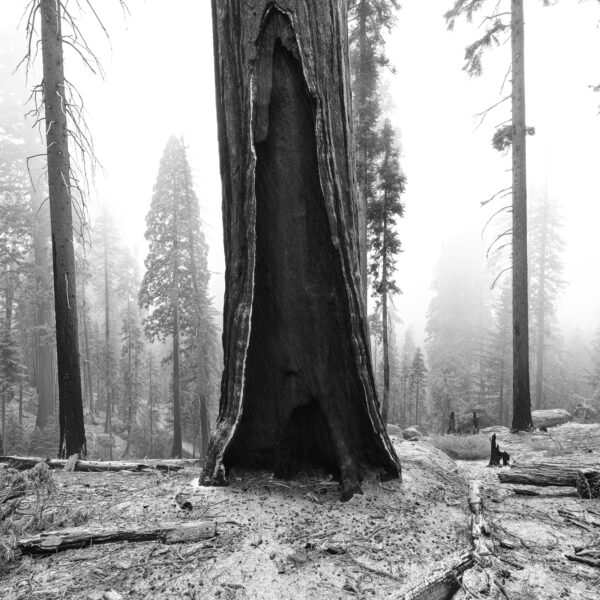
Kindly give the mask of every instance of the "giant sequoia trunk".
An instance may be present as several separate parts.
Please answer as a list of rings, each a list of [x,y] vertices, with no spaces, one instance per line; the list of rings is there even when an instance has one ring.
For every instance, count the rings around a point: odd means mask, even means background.
[[[59,8],[60,4],[55,0],[41,0],[41,27],[43,70],[43,85],[45,112],[48,180],[52,242],[59,396],[59,417],[60,429],[59,456],[78,454],[83,457],[86,453],[86,443],[84,425],[78,339],[75,263],[74,259],[69,152],[66,116],[63,104],[65,96],[65,84]]]
[[[213,0],[217,102],[223,199],[226,263],[226,287],[224,317],[224,367],[219,419],[210,443],[202,483],[225,484],[227,470],[235,466],[273,469],[278,476],[287,477],[306,467],[322,467],[340,477],[344,499],[359,491],[363,470],[375,469],[390,477],[400,476],[400,464],[389,441],[379,413],[368,351],[364,307],[361,299],[354,169],[351,138],[345,1],[335,0],[260,0],[250,4],[231,0]]]
[[[513,255],[513,421],[512,426],[514,430],[532,430],[529,363],[527,236],[526,144],[525,105],[524,49],[524,29],[523,0],[512,0],[511,11],[512,89],[512,186],[513,204],[512,209],[513,241],[512,245]]]

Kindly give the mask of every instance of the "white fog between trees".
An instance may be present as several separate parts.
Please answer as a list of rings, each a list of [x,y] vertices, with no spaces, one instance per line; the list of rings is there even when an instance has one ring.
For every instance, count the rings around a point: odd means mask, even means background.
[[[102,69],[84,52],[97,74],[91,73],[76,52],[65,44],[65,76],[81,95],[90,136],[99,162],[94,174],[82,171],[81,148],[71,142],[72,160],[86,196],[86,211],[79,201],[74,212],[79,354],[88,457],[204,456],[218,414],[223,357],[221,341],[225,267],[215,100],[210,2],[187,2],[167,11],[157,2],[129,2],[129,14],[116,2],[104,2],[100,16],[111,40],[90,13],[76,19]],[[465,48],[486,33],[478,25],[494,6],[484,7],[470,21],[460,14],[451,32],[443,15],[453,7],[450,1],[388,0],[379,15],[369,12],[370,2],[349,1],[350,59],[357,186],[365,205],[359,209],[362,237],[369,249],[361,271],[366,278],[371,357],[377,395],[389,423],[433,433],[445,432],[451,411],[465,423],[476,410],[481,424],[512,424],[512,325],[510,219],[511,141],[501,136],[511,117],[510,43],[505,29],[498,27],[475,67],[476,77],[464,70]],[[596,225],[599,221],[600,97],[592,88],[600,83],[600,3],[537,2],[525,6],[525,80],[527,143],[529,286],[529,355],[532,408],[566,408],[571,414],[600,412],[600,287],[595,271],[600,259]],[[56,456],[59,446],[59,412],[48,194],[44,164],[44,127],[32,127],[39,115],[30,91],[42,78],[41,54],[25,78],[25,65],[14,71],[28,49],[21,2],[2,5],[0,56],[0,292],[2,428],[3,454]],[[170,271],[175,256],[180,268]]]

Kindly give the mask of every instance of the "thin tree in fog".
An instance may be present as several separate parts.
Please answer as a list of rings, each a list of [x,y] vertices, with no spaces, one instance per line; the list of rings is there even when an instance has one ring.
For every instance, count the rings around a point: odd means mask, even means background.
[[[425,382],[427,370],[425,364],[423,354],[420,347],[416,347],[411,365],[411,369],[409,381],[409,386],[414,395],[415,401],[415,424],[419,427],[421,423],[420,414],[420,402],[422,402],[425,388]]]
[[[506,77],[511,76],[512,91],[493,106],[481,113],[482,121],[490,110],[510,99],[511,103],[512,117],[509,125],[501,124],[494,135],[493,146],[498,149],[512,148],[512,208],[512,230],[513,358],[513,430],[527,430],[532,429],[529,363],[529,315],[528,292],[527,225],[526,146],[526,135],[534,133],[534,129],[526,127],[525,116],[524,34],[523,0],[511,0],[510,5],[500,2],[489,2],[492,9],[484,18],[486,29],[483,36],[467,47],[465,54],[465,70],[472,76],[482,75],[482,55],[487,48],[500,44],[504,33],[509,31],[511,46],[511,65]],[[486,2],[482,0],[456,0],[453,8],[445,14],[449,29],[453,28],[457,18],[464,15],[470,22],[474,14],[481,11]],[[503,198],[505,190],[497,195]],[[505,20],[510,15],[510,21]]]
[[[403,215],[401,196],[405,189],[405,177],[400,169],[398,150],[395,145],[393,129],[389,120],[386,120],[380,134],[382,153],[381,161],[377,168],[377,180],[376,191],[369,204],[367,213],[368,217],[369,243],[371,251],[371,261],[369,268],[373,289],[373,293],[382,316],[383,376],[383,395],[381,412],[384,422],[387,423],[389,407],[390,370],[389,357],[389,332],[388,303],[393,295],[401,293],[394,279],[397,255],[401,252],[401,243],[396,227],[396,218]]]
[[[530,291],[532,312],[531,327],[535,337],[535,409],[542,409],[547,403],[547,391],[544,386],[549,374],[545,370],[549,357],[549,350],[554,350],[551,354],[553,361],[551,377],[559,371],[561,361],[556,358],[559,329],[556,319],[556,313],[559,295],[564,287],[562,255],[564,250],[564,242],[560,233],[561,223],[556,204],[544,193],[533,202],[529,222],[530,238],[529,242],[530,262]]]
[[[361,275],[364,301],[367,305],[368,271],[368,206],[375,193],[377,162],[380,152],[378,123],[381,115],[380,82],[380,69],[389,64],[385,51],[385,33],[390,32],[396,21],[396,12],[401,8],[397,0],[349,0],[349,29],[350,61],[352,76],[354,130],[354,139],[356,158],[356,171],[359,188],[359,238]]]
[[[405,334],[401,357],[400,374],[400,388],[402,408],[402,415],[401,422],[403,429],[408,426],[411,416],[410,376],[413,356],[414,356],[415,346],[412,336],[411,331],[407,330]]]

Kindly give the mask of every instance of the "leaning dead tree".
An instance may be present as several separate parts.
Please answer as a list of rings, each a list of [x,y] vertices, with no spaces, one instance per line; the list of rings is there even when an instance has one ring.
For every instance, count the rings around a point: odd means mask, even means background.
[[[380,416],[368,348],[364,307],[361,301],[354,163],[351,134],[345,1],[341,0],[258,0],[249,4],[231,0],[213,0],[216,88],[223,201],[226,266],[226,288],[224,314],[224,368],[219,420],[210,442],[202,484],[225,484],[228,468],[237,467],[274,469],[276,476],[289,478],[302,468],[321,467],[339,477],[344,500],[358,492],[364,471],[375,470],[388,477],[400,477],[400,466]]]

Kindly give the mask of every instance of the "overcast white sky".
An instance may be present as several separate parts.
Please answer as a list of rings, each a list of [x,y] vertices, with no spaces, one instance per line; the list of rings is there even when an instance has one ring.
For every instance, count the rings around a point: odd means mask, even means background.
[[[102,0],[101,9],[112,38],[110,45],[96,32],[90,36],[106,70],[105,80],[87,75],[72,55],[67,57],[66,70],[85,95],[89,121],[104,171],[97,174],[95,205],[106,201],[119,221],[130,246],[143,255],[145,220],[163,147],[171,133],[186,137],[211,253],[215,304],[220,307],[224,291],[220,185],[216,133],[210,2],[206,0],[128,0],[131,16],[123,20],[117,0]],[[408,177],[405,218],[399,226],[405,251],[399,260],[398,281],[405,293],[396,303],[401,318],[421,342],[433,273],[444,240],[468,230],[478,232],[488,216],[478,205],[505,183],[510,159],[498,155],[490,146],[493,126],[505,119],[505,111],[492,114],[476,132],[474,114],[497,101],[509,51],[507,46],[491,51],[482,78],[473,81],[462,71],[464,48],[477,34],[476,25],[460,25],[453,33],[446,31],[443,15],[453,0],[403,0],[397,28],[389,38],[388,54],[397,74],[388,76],[394,109],[393,120],[402,135],[403,167]],[[567,287],[561,309],[561,318],[568,327],[581,327],[586,333],[600,325],[600,285],[598,280],[600,208],[600,95],[591,94],[588,85],[600,82],[600,3],[567,0],[544,10],[541,0],[526,0],[526,63],[528,124],[536,126],[537,136],[528,139],[529,184],[543,183],[547,152],[549,193],[557,199],[565,219]],[[18,16],[24,0],[1,0],[0,14]]]

